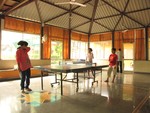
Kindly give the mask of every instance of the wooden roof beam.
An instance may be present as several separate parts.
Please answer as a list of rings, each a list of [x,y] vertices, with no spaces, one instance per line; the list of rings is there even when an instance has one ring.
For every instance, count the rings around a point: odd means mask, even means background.
[[[16,4],[11,8],[7,10],[7,11],[2,14],[7,15],[9,14],[15,10],[28,4],[34,1],[35,0],[24,0],[21,2]]]
[[[64,13],[63,13],[54,17],[49,19],[43,22],[46,23],[53,20],[66,14],[70,12],[66,12]]]
[[[1,10],[3,6],[7,0],[1,0],[0,3],[0,8]]]
[[[118,21],[114,28],[114,32],[115,30],[123,17],[123,13],[125,12],[127,7],[129,3],[129,0],[128,0],[124,8],[124,10],[121,14],[121,16]]]
[[[106,4],[111,7],[117,11],[121,14],[122,14],[130,19],[135,22],[139,24],[144,27],[146,26],[136,20],[132,18],[124,13],[123,14],[120,10],[113,6],[108,2],[104,0],[100,0],[102,1]]]
[[[41,23],[43,23],[42,17],[39,9],[38,0],[35,0],[35,3],[36,7],[40,20]]]
[[[149,8],[145,8],[137,10],[126,12],[123,13],[126,15],[132,13],[141,12],[139,11],[149,10],[150,8],[149,6]],[[117,16],[120,16],[120,14],[115,14],[107,16],[94,19],[95,20],[97,20],[109,18]]]
[[[97,7],[98,5],[99,0],[95,0],[94,6],[93,7],[93,11],[91,21],[88,34],[90,35],[88,36],[90,36],[92,29],[95,16]]]
[[[68,12],[70,12],[70,10],[66,9],[67,8],[61,7],[59,6],[54,4],[54,3],[49,2],[45,0],[39,0],[41,1],[48,4],[56,7],[64,10]],[[75,14],[82,17],[87,19],[89,20],[91,19],[87,17],[76,12],[73,12],[72,10],[72,14]]]

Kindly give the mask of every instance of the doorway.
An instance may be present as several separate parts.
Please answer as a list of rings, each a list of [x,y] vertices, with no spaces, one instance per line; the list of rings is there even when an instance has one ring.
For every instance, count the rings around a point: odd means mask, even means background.
[[[134,54],[134,47],[133,43],[125,43],[123,44],[124,52],[124,64],[123,62],[124,66],[124,71],[133,71],[133,66],[134,68],[133,64],[134,66],[133,62]]]

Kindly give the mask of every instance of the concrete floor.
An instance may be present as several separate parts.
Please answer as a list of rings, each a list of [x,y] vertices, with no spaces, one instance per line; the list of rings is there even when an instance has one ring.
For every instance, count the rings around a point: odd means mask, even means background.
[[[30,87],[34,90],[25,94],[21,94],[20,87],[20,80],[16,80],[10,81],[0,82],[0,112],[3,113],[150,113],[150,76],[149,74],[136,74],[130,73],[118,74],[115,80],[115,83],[105,83],[104,81],[106,78],[106,71],[103,71],[102,78],[102,83],[100,75],[97,75],[96,80],[98,80],[98,84],[96,83],[92,86],[93,79],[87,79],[79,78],[79,88],[77,93],[76,90],[76,84],[68,82],[64,82],[64,88],[63,86],[64,94],[62,97],[60,91],[60,86],[56,84],[52,88],[50,83],[54,82],[54,76],[48,76],[44,77],[44,90],[41,90],[41,85],[40,78],[31,78],[31,83]],[[70,73],[69,77],[73,76]]]

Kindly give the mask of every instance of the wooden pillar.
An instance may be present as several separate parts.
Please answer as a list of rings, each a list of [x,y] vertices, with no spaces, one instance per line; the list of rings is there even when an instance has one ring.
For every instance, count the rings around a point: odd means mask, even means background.
[[[2,42],[1,44],[2,36],[2,32],[1,34],[2,30],[2,26],[1,22],[3,21],[1,21],[2,19],[0,14],[0,61],[1,59],[1,46]]]
[[[39,59],[43,59],[43,47],[42,38],[44,35],[44,23],[41,23],[41,32],[40,36],[41,38],[40,43],[41,41],[41,58]]]
[[[68,49],[69,53],[69,60],[71,57],[71,40],[72,34],[70,28],[69,31],[69,49],[68,47],[69,51]]]
[[[88,34],[88,49],[90,46],[90,36],[92,35]]]
[[[112,48],[116,47],[114,45],[115,34],[115,31],[112,31]]]
[[[149,50],[148,45],[148,27],[146,27],[145,30],[145,51],[146,59],[148,62],[148,48]]]

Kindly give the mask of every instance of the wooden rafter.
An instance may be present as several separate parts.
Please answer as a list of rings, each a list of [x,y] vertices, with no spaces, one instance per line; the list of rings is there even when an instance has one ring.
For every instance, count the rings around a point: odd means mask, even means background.
[[[0,11],[2,9],[7,0],[1,0],[0,3]]]
[[[42,17],[39,9],[38,0],[35,0],[35,3],[36,7],[39,17],[39,18],[42,24],[43,22]]]
[[[143,24],[132,18],[126,14],[121,12],[120,10],[113,6],[108,2],[106,0],[102,0],[102,1],[112,8],[119,12],[121,14],[127,17],[133,21],[144,27],[145,27]]]
[[[94,7],[93,6],[93,11],[91,21],[88,34],[89,34],[90,36],[91,32],[92,29],[95,16],[97,7],[98,5],[99,0],[95,0]]]
[[[123,14],[126,10],[130,0],[127,0],[127,2],[124,8],[124,10],[121,14],[121,16],[118,21],[114,28],[114,32],[115,31],[120,22],[123,17]]]
[[[61,7],[57,5],[54,5],[56,4],[43,0],[39,0],[41,1],[48,4],[56,7],[64,10],[65,11],[69,12],[71,11],[63,7]],[[82,17],[87,19],[90,20],[90,18],[76,12],[72,11],[72,14],[75,14]]]
[[[34,1],[35,0],[24,0],[21,2],[16,4],[11,8],[7,10],[7,11],[2,14],[7,15],[9,14],[15,10],[28,4]]]

